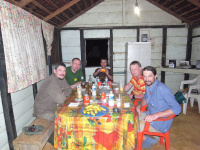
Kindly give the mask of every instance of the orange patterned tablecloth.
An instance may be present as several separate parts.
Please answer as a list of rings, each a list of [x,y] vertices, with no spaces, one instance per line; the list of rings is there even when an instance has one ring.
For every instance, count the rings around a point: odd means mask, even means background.
[[[80,112],[81,108],[85,107],[83,104],[78,107],[68,107],[68,103],[75,101],[75,97],[74,93],[73,95],[67,98],[65,103],[60,107],[58,107],[55,113],[55,119],[54,142],[54,147],[60,150],[60,149],[79,150],[79,149],[86,150],[122,150],[120,149],[127,150],[131,150],[135,149],[136,140],[137,132],[137,116],[135,112],[135,108],[132,102],[125,93],[123,94],[122,99],[121,113],[113,113],[113,108],[109,108],[107,103],[103,105],[109,109],[109,113],[101,117],[89,117],[83,116]],[[123,103],[130,103],[131,107],[125,109]]]

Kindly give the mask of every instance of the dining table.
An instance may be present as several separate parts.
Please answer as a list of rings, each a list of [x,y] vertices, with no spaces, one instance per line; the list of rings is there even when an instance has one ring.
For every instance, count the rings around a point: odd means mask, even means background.
[[[118,111],[113,111],[113,108],[117,108],[116,101],[114,101],[114,106],[110,108],[108,103],[100,100],[100,96],[98,93],[95,97],[89,94],[90,98],[90,104],[95,103],[106,109],[106,113],[102,116],[91,116],[83,114],[82,110],[87,106],[83,101],[77,101],[77,92],[73,91],[71,95],[67,97],[63,104],[58,106],[55,112],[54,138],[54,148],[61,150],[69,149],[70,150],[134,150],[136,147],[137,130],[138,118],[132,101],[125,92],[120,92],[122,102],[120,108],[118,105]],[[114,100],[120,94],[118,93],[114,93]],[[71,103],[78,103],[78,105],[71,105]]]

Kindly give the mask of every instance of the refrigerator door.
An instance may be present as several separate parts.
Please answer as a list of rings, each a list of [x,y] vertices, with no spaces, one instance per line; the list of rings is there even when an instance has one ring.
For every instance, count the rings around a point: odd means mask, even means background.
[[[131,80],[132,76],[130,70],[130,63],[135,60],[140,62],[142,66],[142,68],[143,68],[150,65],[151,63],[151,42],[130,42],[126,43],[126,68],[125,73],[126,71],[126,78],[125,76],[126,85]]]

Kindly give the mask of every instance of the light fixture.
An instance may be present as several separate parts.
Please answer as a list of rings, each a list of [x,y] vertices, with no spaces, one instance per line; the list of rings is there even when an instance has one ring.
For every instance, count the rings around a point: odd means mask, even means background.
[[[134,11],[137,15],[138,14],[140,13],[140,10],[138,6],[137,0],[136,1]]]

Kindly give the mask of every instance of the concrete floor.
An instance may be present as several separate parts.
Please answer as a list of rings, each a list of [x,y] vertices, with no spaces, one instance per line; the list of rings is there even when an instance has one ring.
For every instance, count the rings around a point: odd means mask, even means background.
[[[196,101],[193,108],[192,109],[188,103],[188,105],[187,114],[185,115],[182,113],[174,119],[172,126],[171,126],[169,135],[170,137],[170,150],[200,150],[200,115],[198,111],[198,105]],[[152,146],[151,150],[165,150],[165,145],[160,145],[158,141],[158,144],[154,146]],[[55,150],[52,145],[47,142],[47,143],[43,150]],[[146,149],[141,149],[144,150]]]

